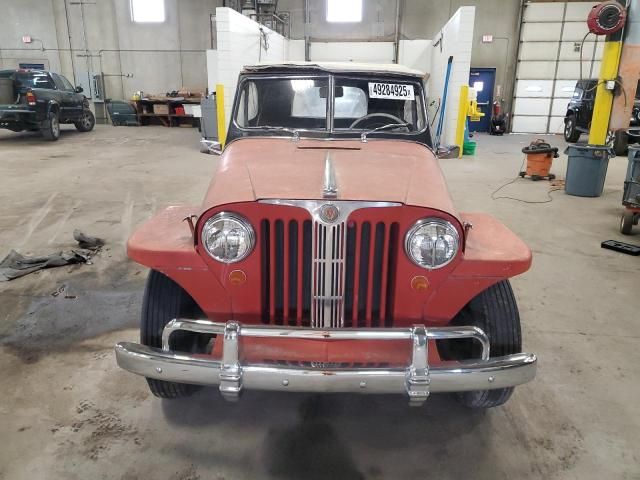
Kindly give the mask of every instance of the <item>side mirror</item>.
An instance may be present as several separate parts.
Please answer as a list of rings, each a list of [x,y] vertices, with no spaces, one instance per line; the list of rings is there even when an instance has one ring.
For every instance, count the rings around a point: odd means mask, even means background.
[[[75,92],[78,93],[82,93],[84,91],[82,87],[81,86],[77,86],[76,88],[75,86]]]

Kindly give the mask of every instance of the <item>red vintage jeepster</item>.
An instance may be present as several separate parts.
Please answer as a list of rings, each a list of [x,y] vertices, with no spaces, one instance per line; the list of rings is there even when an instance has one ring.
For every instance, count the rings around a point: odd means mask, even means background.
[[[536,356],[521,352],[521,331],[518,309],[508,278],[529,270],[531,250],[507,228],[489,215],[456,211],[433,150],[422,73],[395,66],[343,64],[286,64],[246,66],[240,75],[225,148],[217,172],[200,206],[171,206],[141,226],[128,241],[128,254],[132,260],[151,268],[144,297],[140,343],[121,342],[114,349],[120,367],[145,377],[153,394],[163,398],[184,397],[203,385],[217,385],[224,398],[236,400],[244,389],[313,392],[404,393],[412,404],[422,404],[432,392],[455,392],[468,407],[485,408],[506,403],[515,386],[535,378]]]

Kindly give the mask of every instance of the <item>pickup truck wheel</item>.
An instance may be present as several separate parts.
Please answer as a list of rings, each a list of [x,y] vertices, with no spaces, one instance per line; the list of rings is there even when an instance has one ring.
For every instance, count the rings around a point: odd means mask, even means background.
[[[565,120],[564,136],[565,140],[569,143],[575,143],[580,139],[581,134],[576,128],[576,120],[574,115],[569,115]]]
[[[157,271],[151,270],[148,277],[144,294],[141,322],[141,343],[151,347],[162,348],[162,332],[167,323],[176,318],[203,318],[203,314],[193,299],[174,281]],[[157,397],[171,399],[189,396],[202,387],[196,385],[177,383],[147,378],[148,385],[152,393]],[[177,332],[172,335],[171,342],[171,350],[193,353],[206,353],[208,339],[189,332]]]
[[[55,141],[59,139],[60,135],[60,127],[59,118],[57,112],[50,112],[47,119],[45,120],[41,129],[42,134],[45,139],[51,141]]]
[[[95,123],[95,115],[89,110],[85,110],[82,115],[78,121],[74,122],[76,129],[81,132],[88,132],[94,129]]]
[[[479,327],[488,335],[490,342],[490,357],[497,357],[521,352],[521,331],[519,314],[514,294],[508,280],[504,280],[490,287],[472,299],[456,317],[451,322],[452,326],[469,325]],[[458,397],[462,404],[470,408],[490,408],[504,404],[512,395],[514,387],[489,390],[464,392],[458,393]],[[443,360],[461,360],[481,357],[481,347],[479,342],[469,339],[450,341],[437,341],[439,352]]]

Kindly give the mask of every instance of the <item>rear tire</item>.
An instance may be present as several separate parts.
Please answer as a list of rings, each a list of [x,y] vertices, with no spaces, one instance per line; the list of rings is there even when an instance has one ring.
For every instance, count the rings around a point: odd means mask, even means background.
[[[629,141],[627,132],[624,130],[618,130],[613,133],[613,149],[616,156],[626,156],[628,152],[628,145]]]
[[[76,129],[80,132],[88,132],[94,129],[95,123],[95,117],[93,113],[89,110],[85,110],[82,115],[80,119],[74,123]]]
[[[521,332],[520,319],[515,297],[512,289],[508,280],[504,280],[490,287],[479,294],[466,305],[451,322],[451,326],[458,326],[467,325],[479,327],[486,333],[490,341],[490,357],[498,357],[521,352]],[[506,403],[514,391],[513,387],[488,390],[464,392],[457,393],[460,402],[467,407],[482,409],[495,407]],[[479,342],[469,339],[450,341],[437,341],[439,353],[444,360],[462,360],[474,358],[480,358],[482,349]]]
[[[565,120],[564,136],[565,140],[569,143],[575,143],[580,139],[581,133],[576,129],[577,125],[576,124],[576,120],[574,115],[569,115]]]
[[[172,280],[159,272],[151,270],[148,277],[144,294],[141,322],[141,343],[154,348],[162,348],[162,333],[164,328],[169,321],[178,318],[202,317],[202,313],[197,305],[184,289]],[[171,399],[189,396],[202,387],[196,385],[177,383],[147,378],[148,385],[152,393],[157,397]],[[175,332],[171,338],[171,350],[193,353],[206,351],[206,345],[202,338],[188,332]]]
[[[60,135],[60,126],[58,114],[57,112],[50,112],[47,118],[44,122],[40,130],[44,138],[49,141],[55,141],[59,139]]]

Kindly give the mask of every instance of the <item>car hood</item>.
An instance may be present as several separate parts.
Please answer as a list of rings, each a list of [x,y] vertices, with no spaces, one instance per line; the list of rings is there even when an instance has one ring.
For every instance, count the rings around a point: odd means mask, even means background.
[[[289,138],[275,138],[253,137],[234,141],[223,152],[219,168],[210,186],[202,206],[204,210],[223,204],[269,199],[322,199],[327,154],[331,158],[338,191],[337,200],[398,202],[409,205],[433,208],[457,216],[437,159],[429,148],[414,142],[391,140],[372,139],[365,143],[358,140],[301,140],[296,142]]]

